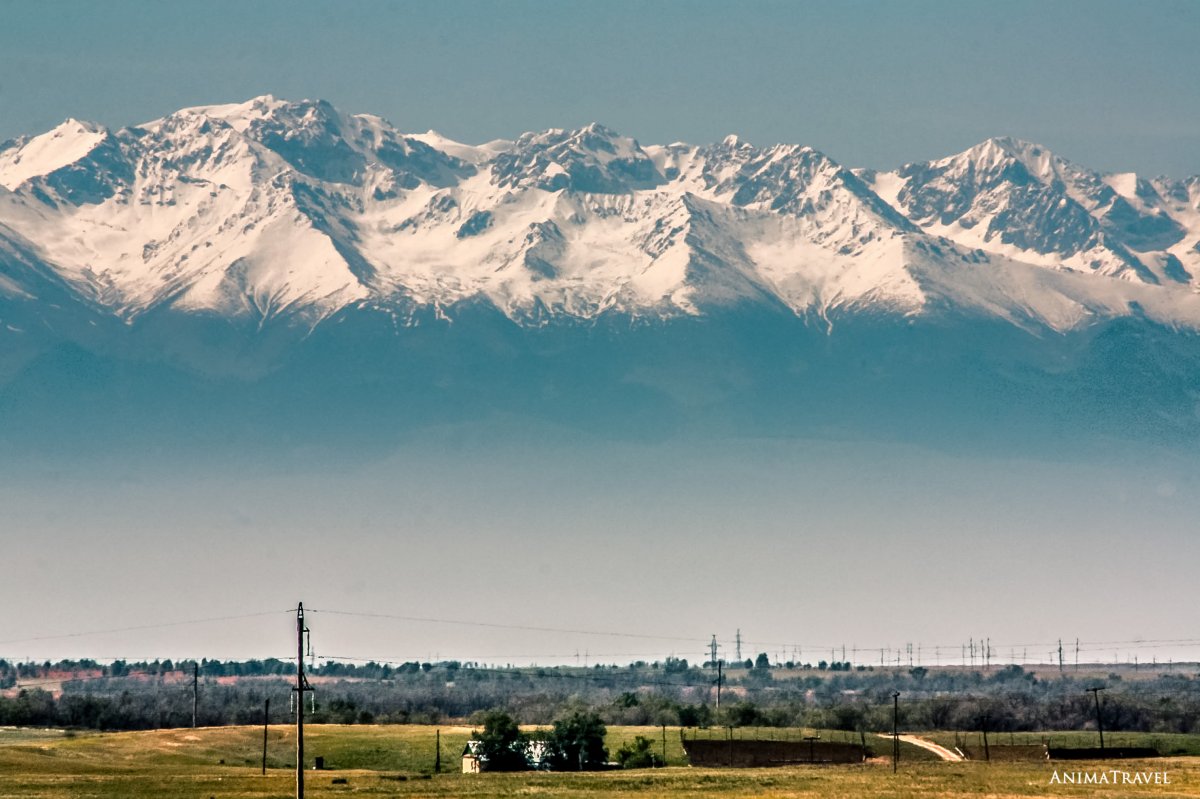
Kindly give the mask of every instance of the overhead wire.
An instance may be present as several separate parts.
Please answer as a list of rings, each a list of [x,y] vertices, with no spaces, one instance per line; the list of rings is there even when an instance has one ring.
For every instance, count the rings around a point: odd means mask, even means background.
[[[96,630],[89,630],[67,633],[36,636],[14,639],[0,640],[0,645],[6,645],[44,641],[77,638],[110,634],[158,629],[207,623],[239,620],[276,615],[280,613],[291,613],[295,610],[289,609],[285,611],[266,611],[254,613],[222,616],[157,623]]]
[[[377,611],[359,611],[311,607],[308,612],[313,614],[429,624],[438,624],[564,635],[592,636],[664,642],[686,642],[702,652],[708,648],[703,636],[687,636],[496,622],[492,621],[397,614]],[[210,623],[233,621],[294,613],[294,608],[191,619],[0,640],[0,646],[107,635]],[[1122,652],[1128,654],[1144,650],[1187,649],[1200,646],[1200,638],[1133,638],[1121,640],[1079,641],[1066,649],[1073,658],[1076,653]],[[842,644],[836,645],[742,639],[742,645],[751,649],[780,649],[819,658],[828,650],[836,660],[836,653],[847,648]],[[997,643],[990,646],[992,665],[1018,662],[1040,662],[1038,654],[1031,660],[1011,657],[1013,651],[1030,649],[1041,652],[1057,649],[1058,640],[1033,643]],[[933,656],[945,660],[944,666],[956,665],[961,658],[955,656],[962,644],[922,644],[919,659],[925,665]],[[873,662],[868,653],[881,651],[891,655],[901,650],[894,645],[874,646],[855,643],[851,648],[858,654],[854,662],[865,665]],[[498,658],[573,658],[575,653],[568,653],[476,656],[471,660],[486,660]],[[657,657],[662,653],[596,653],[593,657]]]

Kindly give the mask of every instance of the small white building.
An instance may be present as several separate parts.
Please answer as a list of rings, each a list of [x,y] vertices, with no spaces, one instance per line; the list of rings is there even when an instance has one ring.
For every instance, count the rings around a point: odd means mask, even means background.
[[[480,741],[470,740],[467,743],[462,754],[462,773],[479,773],[484,770],[482,766],[481,757],[479,750]]]

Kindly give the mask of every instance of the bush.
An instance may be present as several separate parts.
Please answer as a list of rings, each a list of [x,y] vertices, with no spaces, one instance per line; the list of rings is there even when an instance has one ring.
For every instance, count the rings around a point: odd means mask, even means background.
[[[741,727],[757,726],[761,724],[763,719],[759,709],[754,703],[747,701],[742,701],[729,706],[724,713],[724,723],[730,726]]]
[[[713,713],[707,704],[702,704],[698,706],[694,705],[684,705],[679,707],[678,714],[679,724],[684,727],[709,727],[713,722]]]
[[[630,769],[637,768],[655,768],[665,765],[663,759],[657,754],[652,751],[653,742],[649,739],[639,735],[632,742],[628,742],[618,749],[616,756],[617,762],[624,768]]]

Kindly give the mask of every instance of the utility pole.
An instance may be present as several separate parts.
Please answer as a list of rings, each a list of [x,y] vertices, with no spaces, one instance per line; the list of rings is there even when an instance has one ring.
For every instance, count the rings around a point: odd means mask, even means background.
[[[723,678],[722,671],[723,661],[717,659],[717,679],[716,684],[717,688],[716,695],[716,711],[719,717],[721,702],[721,690]]]
[[[1077,637],[1075,644],[1075,670],[1077,671],[1079,667],[1079,640]]]
[[[898,769],[899,752],[898,727],[898,698],[901,692],[895,691],[892,694],[894,702],[893,727],[893,770],[895,774]]]
[[[197,728],[198,693],[198,663],[193,662],[193,680],[192,727]]]
[[[269,720],[269,710],[270,700],[268,696],[264,703],[263,743],[262,760],[262,774],[266,776],[268,738]]]
[[[304,752],[303,729],[303,705],[304,693],[313,690],[308,685],[304,670],[304,650],[305,636],[310,632],[305,624],[303,605],[299,602],[297,610],[297,660],[296,685],[293,689],[296,697],[296,723],[297,737],[296,760],[296,799],[304,799]]]
[[[440,774],[441,760],[440,735],[440,729],[437,729],[435,734],[436,736],[435,772],[435,774]]]
[[[1063,650],[1061,638],[1058,641],[1058,658],[1060,674],[1062,676],[1064,668],[1063,661]]]
[[[742,653],[741,646],[742,642],[741,638],[740,629],[739,627],[736,632],[735,640],[736,644],[736,658],[739,664],[742,662]]]
[[[1099,692],[1107,689],[1103,687],[1094,687],[1085,690],[1094,694],[1097,717],[1097,723],[1100,741],[1100,749],[1104,750],[1104,744],[1100,702],[1099,697]]]
[[[710,662],[717,670],[716,689],[716,709],[719,714],[720,706],[723,661],[719,660],[717,656],[718,646],[715,634],[713,634],[710,646]],[[740,638],[740,630],[739,632],[739,640]]]

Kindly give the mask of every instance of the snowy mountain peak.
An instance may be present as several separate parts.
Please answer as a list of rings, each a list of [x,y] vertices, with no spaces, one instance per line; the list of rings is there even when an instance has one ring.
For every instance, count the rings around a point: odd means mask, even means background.
[[[952,156],[951,159],[964,157],[979,165],[994,165],[1006,160],[1016,160],[1029,164],[1044,159],[1049,160],[1057,157],[1040,145],[1010,136],[989,138],[970,148],[958,156]]]
[[[652,188],[665,181],[652,160],[635,139],[624,137],[596,122],[574,130],[554,129],[520,136],[509,151],[498,154],[492,165],[493,180],[499,186],[517,188],[535,187],[547,191],[565,190],[604,194],[614,194]]]
[[[239,132],[245,132],[252,122],[272,116],[277,110],[289,105],[287,101],[281,100],[269,94],[265,94],[240,103],[189,107],[180,110],[169,116],[203,116],[224,121]],[[153,130],[161,120],[156,120],[139,126]],[[302,101],[308,104],[312,101]]]
[[[1200,264],[1200,253],[1190,254],[1184,245],[1191,222],[1186,212],[1152,184],[1133,175],[1105,176],[1064,159],[1042,146],[1010,137],[989,139],[953,156],[929,162],[909,164],[895,172],[871,176],[872,187],[894,207],[930,233],[947,237],[964,246],[1055,268],[1095,273],[1143,283],[1190,282]]]
[[[32,178],[44,176],[70,165],[83,158],[109,136],[109,132],[102,126],[69,118],[52,130],[35,137],[13,139],[0,145],[0,184],[11,190]]]

